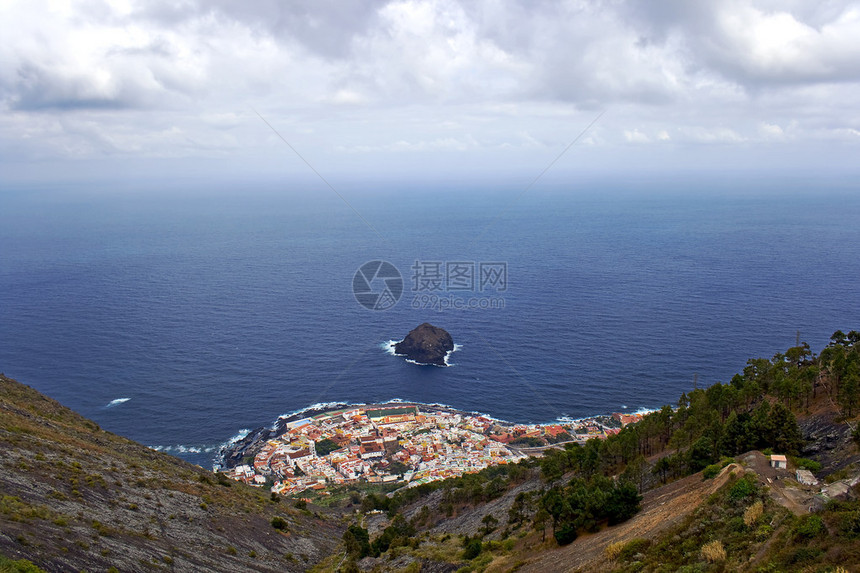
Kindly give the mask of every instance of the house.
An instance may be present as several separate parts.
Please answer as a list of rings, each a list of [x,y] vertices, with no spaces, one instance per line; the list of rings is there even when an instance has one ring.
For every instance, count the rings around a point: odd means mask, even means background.
[[[853,499],[853,494],[851,488],[843,481],[837,481],[824,488],[823,492],[828,498],[842,500],[844,501]]]
[[[379,458],[383,457],[385,452],[384,447],[376,443],[371,442],[360,447],[359,455],[361,459]]]
[[[796,469],[796,478],[798,482],[804,485],[809,485],[814,486],[818,484],[817,480],[812,473],[812,472],[806,469]]]
[[[779,469],[787,469],[787,460],[785,455],[774,454],[770,456],[770,464],[772,468]]]

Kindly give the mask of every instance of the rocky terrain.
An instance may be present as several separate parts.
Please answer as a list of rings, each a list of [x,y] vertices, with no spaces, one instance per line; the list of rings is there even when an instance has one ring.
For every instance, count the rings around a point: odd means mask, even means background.
[[[454,343],[450,334],[443,329],[434,326],[428,323],[423,323],[411,331],[402,341],[395,344],[394,348],[397,355],[402,355],[420,364],[430,364],[440,366],[446,366],[446,358],[449,352],[454,351]]]
[[[647,485],[640,511],[619,525],[598,524],[581,530],[572,543],[558,545],[552,522],[537,526],[541,494],[550,486],[569,483],[576,472],[546,474],[545,463],[533,459],[432,485],[392,493],[382,485],[354,484],[316,501],[329,507],[270,496],[268,490],[252,488],[101,430],[97,425],[27,387],[0,374],[0,570],[7,566],[5,559],[28,559],[46,571],[133,571],[156,570],[197,571],[456,571],[553,571],[776,570],[829,571],[837,563],[846,571],[860,571],[860,454],[854,432],[858,420],[845,417],[827,394],[818,394],[800,414],[797,426],[803,438],[799,453],[812,459],[789,457],[789,469],[771,468],[766,451],[749,450],[691,475],[658,486],[657,456],[648,457],[640,484]],[[348,540],[353,527],[363,528],[374,547],[387,536],[386,545],[362,556]],[[813,468],[818,484],[798,483],[794,470],[804,463]]]
[[[0,554],[10,559],[27,559],[47,571],[106,571],[112,566],[121,571],[167,570],[184,571],[302,571],[334,552],[344,529],[336,517],[319,508],[299,511],[286,500],[273,500],[267,491],[248,487],[100,429],[97,425],[26,386],[0,374]]]

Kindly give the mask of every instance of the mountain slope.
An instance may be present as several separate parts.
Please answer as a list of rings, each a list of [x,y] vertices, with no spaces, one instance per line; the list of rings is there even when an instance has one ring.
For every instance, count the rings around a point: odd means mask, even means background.
[[[296,510],[286,500],[274,502],[266,492],[226,480],[210,472],[100,429],[97,425],[30,388],[0,374],[0,554],[10,559],[27,559],[49,571],[108,570],[111,566],[121,571],[142,570],[211,571],[302,571],[333,552],[344,530],[333,517]]]

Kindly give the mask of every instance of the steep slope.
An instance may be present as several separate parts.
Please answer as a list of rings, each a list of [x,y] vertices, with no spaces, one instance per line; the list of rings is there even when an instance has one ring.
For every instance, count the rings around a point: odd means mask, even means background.
[[[637,538],[655,539],[680,522],[701,505],[704,500],[725,485],[732,476],[744,472],[737,464],[730,464],[715,479],[703,481],[700,473],[649,491],[644,497],[642,511],[626,522],[615,527],[604,529],[594,534],[581,537],[569,545],[553,551],[547,551],[521,568],[522,572],[587,571],[604,571],[612,569],[612,565],[606,557],[604,551],[607,545],[620,542],[625,543]]]
[[[49,571],[103,571],[113,567],[120,571],[163,570],[190,571],[302,571],[333,552],[344,530],[335,517],[299,511],[285,501],[272,501],[267,491],[250,488],[100,429],[97,425],[30,388],[0,374],[0,554],[10,559],[27,559]]]

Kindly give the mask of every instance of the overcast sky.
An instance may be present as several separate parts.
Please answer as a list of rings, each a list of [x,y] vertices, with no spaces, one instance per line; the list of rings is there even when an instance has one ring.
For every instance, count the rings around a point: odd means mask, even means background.
[[[533,178],[594,122],[549,171],[558,178],[590,171],[613,173],[743,170],[829,173],[852,170],[860,155],[860,3],[837,1],[542,1],[314,1],[248,0],[0,1],[0,179],[6,186],[26,182],[188,175],[200,177],[287,180],[313,174],[258,115],[257,111],[319,172],[340,186],[360,179],[446,176],[484,178]]]

